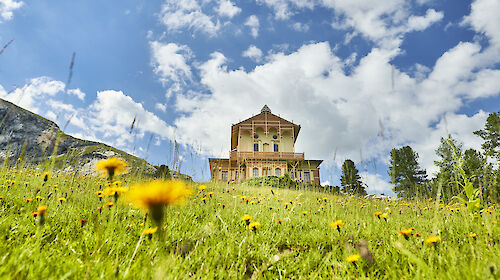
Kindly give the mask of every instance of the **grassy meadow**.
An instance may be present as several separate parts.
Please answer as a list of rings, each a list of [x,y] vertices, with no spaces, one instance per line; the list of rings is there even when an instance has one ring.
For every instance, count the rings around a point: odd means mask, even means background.
[[[45,179],[42,171],[3,168],[0,175],[0,277],[4,279],[86,279],[107,278],[130,279],[310,279],[325,278],[348,279],[494,279],[500,278],[499,217],[498,207],[490,206],[480,215],[468,214],[465,206],[458,204],[443,204],[436,200],[416,202],[368,200],[352,196],[338,196],[301,189],[297,190],[212,183],[189,185],[191,192],[184,205],[165,206],[162,223],[153,234],[144,231],[156,227],[154,221],[141,209],[136,209],[124,201],[125,192],[110,196],[100,192],[106,187],[107,179],[88,176],[83,177],[51,174]],[[146,180],[131,175],[115,176],[116,185],[128,189],[134,182]],[[247,213],[252,218],[247,222],[242,220]],[[253,229],[248,229],[248,222],[258,222],[252,225]]]

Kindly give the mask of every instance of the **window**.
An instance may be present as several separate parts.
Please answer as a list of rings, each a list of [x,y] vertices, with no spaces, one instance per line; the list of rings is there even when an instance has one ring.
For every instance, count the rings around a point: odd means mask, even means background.
[[[259,172],[258,168],[253,168],[253,177],[255,177],[259,176]]]
[[[235,171],[235,181],[238,180],[238,171]]]
[[[258,143],[254,143],[254,152],[258,152],[259,150],[259,144]]]
[[[279,152],[279,145],[278,144],[274,144],[274,152]]]
[[[291,172],[290,175],[292,180],[295,179],[296,176],[296,172]]]
[[[304,180],[305,182],[309,182],[310,180],[310,173],[308,172],[304,172]]]
[[[228,179],[228,172],[226,171],[222,171],[222,179],[223,181],[227,181]]]
[[[254,139],[258,139],[259,137],[256,133],[254,136]]]
[[[281,176],[281,169],[280,168],[276,168],[275,171],[275,176]]]

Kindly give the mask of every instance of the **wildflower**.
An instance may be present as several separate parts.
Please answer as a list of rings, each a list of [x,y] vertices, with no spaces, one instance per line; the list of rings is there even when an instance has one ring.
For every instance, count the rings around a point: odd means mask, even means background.
[[[148,209],[154,221],[159,225],[163,217],[163,206],[167,205],[184,204],[186,198],[191,195],[191,190],[187,187],[183,181],[167,181],[157,180],[155,181],[133,185],[129,191],[125,195],[125,200],[132,203],[133,206],[139,208]]]
[[[469,236],[471,238],[476,239],[477,235],[476,233],[470,233]]]
[[[26,198],[25,201],[27,202],[31,202],[33,200],[29,198]]]
[[[378,217],[380,220],[380,216],[382,213],[378,211],[374,212],[374,215]]]
[[[416,233],[415,232],[414,237],[421,237],[421,234],[420,233]]]
[[[197,188],[201,191],[203,191],[207,188],[206,187],[205,185],[201,185]]]
[[[42,178],[43,176],[44,185],[45,183],[46,182],[47,182],[49,178],[49,173],[48,172],[44,172]]]
[[[151,239],[154,232],[155,233],[157,231],[158,227],[153,227],[155,228],[149,228],[142,230],[141,234],[144,235],[146,235],[147,234],[149,239]]]
[[[58,198],[58,200],[61,204],[65,201],[67,200],[65,199],[67,198],[62,197]]]
[[[412,226],[411,228],[404,230],[399,231],[398,234],[398,235],[403,236],[407,241],[409,238],[409,236],[411,236],[414,229]]]
[[[39,212],[34,212],[31,214],[33,217],[37,217],[39,214]]]
[[[95,170],[100,172],[107,173],[110,182],[111,182],[114,175],[118,175],[124,173],[126,173],[128,165],[126,162],[116,157],[111,157],[111,158],[97,162],[95,169]]]
[[[385,213],[381,215],[378,217],[385,219],[383,220],[387,221],[388,215],[389,214]]]
[[[338,230],[340,234],[340,228],[345,224],[341,221],[343,220],[337,220],[337,221],[330,223],[330,226],[333,228]]]
[[[283,221],[282,220],[278,220],[277,223],[277,224],[281,224]]]
[[[97,210],[100,214],[102,212],[102,208],[104,207],[100,206],[97,208]]]
[[[355,255],[351,255],[346,258],[346,261],[352,263],[354,263],[359,260],[360,256],[359,254],[353,254]]]
[[[45,223],[45,215],[47,208],[47,206],[46,205],[42,205],[37,208],[37,213],[38,213],[40,217],[39,220],[39,224],[42,225]]]
[[[262,225],[258,222],[253,222],[248,225],[248,229],[252,231],[255,231]]]
[[[441,241],[440,237],[436,236],[431,236],[425,239],[425,243],[430,244],[436,244]]]
[[[302,214],[305,215],[307,214],[307,211],[302,211]]]
[[[272,194],[273,196],[274,194],[274,192],[272,188],[271,187],[270,191]]]
[[[211,199],[214,193],[213,192],[209,192],[205,195],[211,196],[210,197]]]
[[[82,227],[87,224],[87,220],[82,218],[81,220],[80,218],[80,222],[81,226]]]
[[[34,198],[38,201],[43,200],[43,197],[39,196],[37,196]]]
[[[206,205],[206,197],[205,196],[200,199],[200,200],[204,202]]]
[[[109,208],[113,207],[114,205],[114,203],[113,202],[109,202],[104,205],[107,206]]]
[[[102,195],[109,196],[109,197],[113,196],[115,200],[116,201],[117,201],[119,196],[127,191],[128,191],[128,189],[123,187],[113,186],[114,187],[109,187],[105,188],[102,192]]]
[[[247,225],[251,224],[250,223],[250,221],[252,218],[250,215],[246,214],[241,218],[242,220],[242,221],[246,222]]]

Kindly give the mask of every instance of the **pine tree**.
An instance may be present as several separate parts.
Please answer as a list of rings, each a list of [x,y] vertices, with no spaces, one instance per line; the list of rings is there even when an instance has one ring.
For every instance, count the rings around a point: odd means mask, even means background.
[[[393,189],[399,198],[412,199],[420,194],[430,195],[429,191],[426,186],[426,171],[419,166],[418,159],[418,154],[412,150],[411,146],[405,146],[398,149],[394,148],[391,152],[391,159],[388,173],[390,177],[390,182],[396,186]]]
[[[342,174],[341,179],[342,192],[346,193],[362,195],[366,195],[366,191],[364,186],[361,181],[361,178],[355,165],[353,161],[349,159],[344,161],[342,168]]]
[[[500,111],[497,113],[490,113],[487,119],[484,129],[476,131],[473,133],[479,136],[485,141],[482,145],[482,148],[488,157],[489,156],[496,157],[500,162]]]

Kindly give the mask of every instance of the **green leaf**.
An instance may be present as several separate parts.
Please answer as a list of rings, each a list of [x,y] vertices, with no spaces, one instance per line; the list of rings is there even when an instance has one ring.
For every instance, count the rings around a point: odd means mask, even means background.
[[[474,189],[473,186],[472,182],[466,182],[464,188],[467,198],[471,199],[472,198]]]

